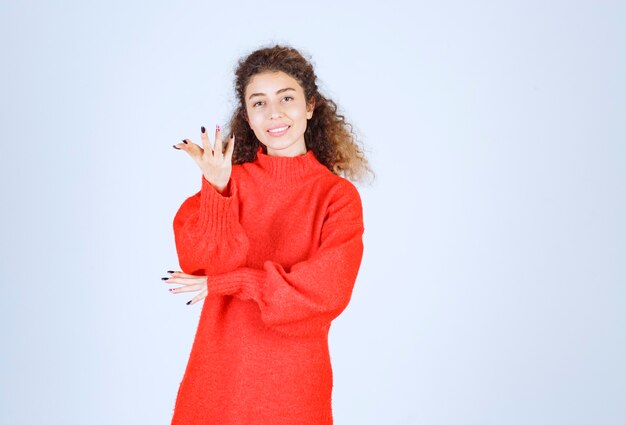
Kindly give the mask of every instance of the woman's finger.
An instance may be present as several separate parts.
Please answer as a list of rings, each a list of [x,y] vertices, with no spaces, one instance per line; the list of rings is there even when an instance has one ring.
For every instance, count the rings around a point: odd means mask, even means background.
[[[202,276],[200,277],[185,278],[181,277],[172,277],[165,279],[164,278],[165,283],[175,284],[192,285],[198,283],[206,282],[206,276]]]
[[[179,293],[188,292],[198,291],[206,288],[206,285],[201,283],[196,283],[198,284],[194,284],[175,288],[170,288],[169,290],[170,292],[175,294]]]
[[[193,275],[185,273],[181,271],[173,271],[169,274],[173,277],[179,277],[192,278],[196,278],[205,277],[202,275]]]
[[[225,155],[225,160],[227,160],[230,164],[232,161],[232,157],[234,149],[235,138],[235,134],[232,134],[229,141]]]
[[[187,139],[182,139],[182,141],[178,143],[173,145],[173,147],[180,150],[184,150],[187,146],[188,142]]]
[[[201,129],[201,134],[202,144],[205,151],[209,153],[212,152],[212,149],[208,135],[204,126],[202,126]]]
[[[189,139],[183,139],[183,141],[174,145],[174,146],[180,148],[178,149],[183,150],[185,151],[193,157],[201,155],[203,150],[201,147],[194,143]]]
[[[201,293],[195,296],[194,298],[187,302],[187,305],[194,304],[199,301],[203,299],[207,296],[208,292],[207,288],[206,290],[205,288]]]
[[[222,141],[221,128],[219,124],[217,126],[216,124],[215,137],[214,156],[219,159],[223,159],[223,146]]]

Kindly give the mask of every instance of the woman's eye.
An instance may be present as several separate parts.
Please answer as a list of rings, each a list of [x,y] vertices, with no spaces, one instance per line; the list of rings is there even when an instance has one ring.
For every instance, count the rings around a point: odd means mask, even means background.
[[[259,101],[255,103],[254,102],[253,107],[256,107],[258,105],[264,103],[261,101]]]
[[[293,100],[293,97],[289,96],[286,96],[282,99],[288,99]]]

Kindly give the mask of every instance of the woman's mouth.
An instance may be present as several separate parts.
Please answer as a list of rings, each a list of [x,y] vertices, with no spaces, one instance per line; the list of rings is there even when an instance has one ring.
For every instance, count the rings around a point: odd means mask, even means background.
[[[267,130],[267,131],[271,136],[275,137],[279,137],[283,135],[289,130],[290,126],[286,124],[286,126],[277,127]]]

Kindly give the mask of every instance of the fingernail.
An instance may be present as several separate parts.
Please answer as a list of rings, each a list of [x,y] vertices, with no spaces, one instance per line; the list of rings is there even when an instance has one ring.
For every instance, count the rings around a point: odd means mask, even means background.
[[[221,128],[219,124],[217,125],[216,126],[216,131],[221,131]]]
[[[185,304],[190,305],[192,301],[192,300],[190,300]]]
[[[175,271],[168,270],[168,271],[166,272],[171,274],[175,272]]]
[[[169,291],[171,292],[175,291],[176,288],[170,288]]]
[[[188,142],[184,139],[182,139],[182,142],[186,144],[188,144]]]
[[[161,280],[167,280],[170,278],[168,277],[162,277]]]
[[[180,150],[180,148],[176,147],[178,146],[172,145],[172,147],[178,150]]]
[[[204,131],[206,131],[204,126],[201,127],[201,132],[204,133],[206,132]]]

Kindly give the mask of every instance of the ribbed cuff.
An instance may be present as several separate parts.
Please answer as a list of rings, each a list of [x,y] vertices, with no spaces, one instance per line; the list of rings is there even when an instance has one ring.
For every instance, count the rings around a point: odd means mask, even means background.
[[[211,235],[221,235],[229,231],[234,220],[238,220],[238,208],[232,208],[236,206],[237,192],[236,187],[229,182],[227,191],[224,195],[220,194],[202,175],[199,217],[198,225]]]
[[[263,283],[267,273],[266,271],[247,267],[241,267],[229,272],[216,275],[211,275],[207,276],[207,283],[208,295],[232,295],[236,294],[243,299],[251,299],[259,301],[260,294]]]

